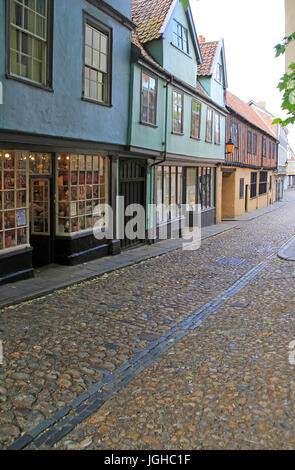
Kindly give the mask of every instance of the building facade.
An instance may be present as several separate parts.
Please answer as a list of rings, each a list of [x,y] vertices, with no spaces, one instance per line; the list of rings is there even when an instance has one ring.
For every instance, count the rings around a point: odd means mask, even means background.
[[[147,230],[156,229],[156,238],[161,238],[160,229],[166,227],[169,235],[173,221],[179,218],[179,208],[181,204],[186,204],[188,208],[200,203],[202,225],[211,225],[217,222],[217,163],[224,161],[225,132],[224,81],[216,83],[215,90],[220,89],[214,97],[197,80],[198,72],[204,60],[190,8],[186,10],[180,1],[166,0],[162,2],[151,0],[133,1],[132,18],[137,25],[137,30],[133,37],[131,76],[131,91],[129,141],[129,151],[145,162],[147,174],[147,184],[146,201],[157,205],[156,214],[147,214]]]
[[[226,125],[226,140],[231,139],[234,145],[234,150],[230,153],[226,153],[226,161],[222,168],[222,219],[231,219],[252,211],[266,207],[274,202],[275,194],[274,179],[277,162],[277,148],[278,142],[275,136],[250,106],[231,93],[226,92],[226,101],[229,112]]]
[[[118,188],[118,162],[126,153],[129,99],[131,32],[134,26],[131,20],[131,1],[117,2],[113,1],[81,0],[72,1],[70,10],[68,0],[32,0],[25,2],[18,0],[7,0],[0,5],[0,79],[3,91],[3,103],[0,108],[0,284],[33,276],[35,267],[53,262],[75,264],[120,250],[120,240],[92,236],[94,227],[103,234],[106,225],[103,211],[96,208],[107,202],[114,207]]]

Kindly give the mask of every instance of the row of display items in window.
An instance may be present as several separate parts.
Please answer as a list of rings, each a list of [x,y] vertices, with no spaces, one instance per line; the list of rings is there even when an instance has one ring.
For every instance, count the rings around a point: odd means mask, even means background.
[[[59,203],[58,210],[58,216],[62,218],[67,217],[65,218],[87,215],[92,214],[97,206],[104,203],[104,199],[95,199],[93,200],[81,201],[77,202],[65,203]]]
[[[27,205],[27,191],[25,190],[20,190],[16,191],[0,191],[0,210],[3,209],[5,210],[17,208],[25,208]],[[2,204],[2,200],[3,202],[3,207]]]
[[[5,171],[0,171],[0,190],[5,189],[3,190],[18,189],[25,189],[27,186],[27,178],[26,173],[18,171],[11,171],[3,170]]]
[[[17,229],[14,230],[0,231],[0,250],[3,249],[13,248],[14,247],[23,245],[28,243],[28,227]]]
[[[91,172],[93,171],[70,171],[72,172],[64,171],[59,171],[58,182],[59,186],[73,186],[89,184],[90,185],[104,184],[104,176],[97,171]]]
[[[92,229],[96,226],[105,227],[104,221],[104,217],[100,216],[101,217],[94,217],[91,213],[91,215],[75,217],[71,218],[58,218],[58,230],[60,234],[65,234],[87,230]]]
[[[25,209],[21,209],[19,210],[14,210],[2,212],[0,212],[0,231],[4,230],[16,228],[19,228],[27,225],[27,210]]]
[[[81,186],[73,187],[70,189],[67,187],[63,187],[59,186],[59,202],[64,202],[72,200],[73,201],[79,201],[90,200],[95,198],[104,199],[105,197],[105,186],[103,185],[99,186],[95,185],[96,186]]]
[[[26,153],[18,152],[8,152],[0,151],[0,171],[1,169],[8,170],[25,170],[27,167],[27,155]]]
[[[70,154],[72,155],[58,155],[58,170],[74,170],[95,172],[99,171],[100,175],[104,172],[106,161],[105,157],[96,156],[88,155],[76,155]]]

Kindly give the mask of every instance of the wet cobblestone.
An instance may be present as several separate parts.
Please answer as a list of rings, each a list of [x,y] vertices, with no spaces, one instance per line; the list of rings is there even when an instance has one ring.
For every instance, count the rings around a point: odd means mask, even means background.
[[[0,338],[3,342],[5,363],[0,370],[0,448],[6,448],[25,432],[54,415],[102,380],[145,350],[160,337],[171,332],[204,304],[226,290],[259,262],[267,262],[267,267],[231,300],[214,312],[196,329],[188,334],[148,367],[89,416],[58,442],[57,448],[122,449],[294,448],[294,412],[295,384],[294,367],[288,363],[288,344],[295,338],[294,323],[294,263],[268,257],[295,233],[295,205],[291,202],[280,210],[240,224],[238,228],[204,241],[200,250],[193,252],[176,251],[19,306],[4,309],[0,316]],[[240,264],[217,262],[225,257],[243,260]],[[295,200],[293,191],[288,198]]]

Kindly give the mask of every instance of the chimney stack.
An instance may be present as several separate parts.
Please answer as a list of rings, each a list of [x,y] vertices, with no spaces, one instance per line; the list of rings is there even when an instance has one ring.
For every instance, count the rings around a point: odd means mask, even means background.
[[[199,39],[199,43],[205,43],[206,42],[206,38],[204,36],[200,35],[198,39]]]

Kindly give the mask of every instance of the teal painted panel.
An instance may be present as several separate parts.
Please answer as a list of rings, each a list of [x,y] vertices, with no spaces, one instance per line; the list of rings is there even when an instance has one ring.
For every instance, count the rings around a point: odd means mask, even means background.
[[[101,141],[109,143],[126,144],[127,140],[129,97],[130,54],[131,44],[131,34],[129,30],[109,16],[105,14],[85,0],[71,0],[71,9],[68,0],[59,0],[54,2],[55,6],[53,66],[53,93],[9,79],[5,78],[5,35],[4,1],[0,5],[0,79],[3,83],[4,93],[4,104],[0,106],[0,128],[56,136],[79,139]],[[83,11],[113,29],[113,37],[112,74],[113,78],[112,89],[112,107],[107,107],[92,103],[82,101],[83,41]],[[114,0],[108,2],[126,15],[130,9],[131,1],[118,2]]]

